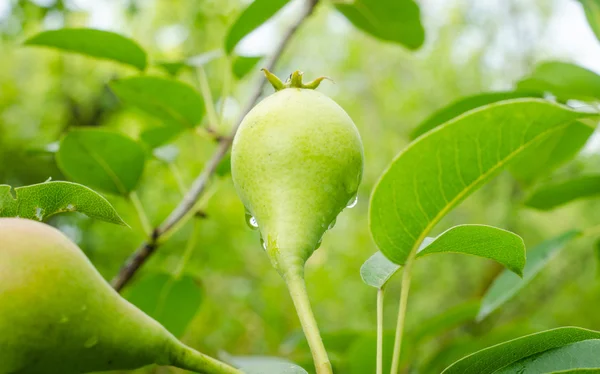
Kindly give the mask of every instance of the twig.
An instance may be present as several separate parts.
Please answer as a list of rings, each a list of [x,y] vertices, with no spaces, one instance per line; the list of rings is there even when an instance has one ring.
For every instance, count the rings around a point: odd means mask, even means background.
[[[130,257],[122,267],[117,275],[112,281],[113,287],[119,292],[130,281],[137,271],[158,248],[160,238],[181,220],[188,215],[189,211],[193,209],[198,199],[205,191],[208,183],[220,162],[228,152],[234,136],[244,117],[255,105],[259,99],[266,84],[266,80],[261,77],[249,101],[234,125],[230,136],[221,139],[215,152],[201,173],[195,180],[187,193],[178,205],[161,225],[154,230],[150,240],[142,244]],[[286,32],[265,66],[268,70],[273,70],[288,43],[301,25],[312,13],[319,0],[307,0],[304,8],[297,19]]]

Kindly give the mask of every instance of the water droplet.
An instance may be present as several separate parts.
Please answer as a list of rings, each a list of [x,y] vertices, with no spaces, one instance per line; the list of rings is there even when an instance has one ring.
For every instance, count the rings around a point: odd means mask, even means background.
[[[86,348],[91,348],[97,344],[98,342],[98,338],[94,336],[85,341],[84,346]]]
[[[264,241],[262,237],[260,238],[260,242],[264,250],[268,249],[267,248],[267,245],[265,241]]]
[[[350,209],[356,206],[358,202],[358,196],[356,195],[349,201],[346,207]]]
[[[324,239],[320,238],[315,247],[315,250],[319,249],[322,243],[322,240]]]
[[[329,231],[330,229],[331,231],[332,227],[333,229],[336,223],[336,219],[335,219],[329,224],[328,229]]]
[[[246,212],[245,217],[246,222],[247,224],[251,229],[255,230],[258,228],[258,224],[256,218],[252,216],[249,212]]]

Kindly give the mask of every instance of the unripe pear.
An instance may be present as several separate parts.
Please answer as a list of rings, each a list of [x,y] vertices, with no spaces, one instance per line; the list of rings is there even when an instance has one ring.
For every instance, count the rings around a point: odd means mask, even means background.
[[[302,83],[302,74],[296,71],[285,84],[267,71],[265,73],[277,91],[260,102],[245,116],[233,141],[231,162],[233,182],[240,197],[246,208],[256,221],[272,262],[281,273],[285,273],[288,268],[301,266],[319,245],[323,235],[341,211],[354,200],[361,180],[363,168],[363,148],[360,136],[354,122],[341,107],[327,96],[314,90],[323,78],[307,84]]]
[[[180,342],[157,322],[124,299],[110,287],[78,247],[59,231],[47,225],[33,221],[15,218],[0,218],[0,374],[67,374],[109,370],[132,369],[151,364],[173,365],[203,373],[240,373],[239,371],[191,349]]]

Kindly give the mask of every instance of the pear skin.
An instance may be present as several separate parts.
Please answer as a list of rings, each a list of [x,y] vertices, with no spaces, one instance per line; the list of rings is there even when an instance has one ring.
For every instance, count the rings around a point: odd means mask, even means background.
[[[151,364],[175,365],[204,373],[240,373],[237,370],[192,350],[181,343],[157,322],[124,299],[110,287],[79,248],[59,231],[47,225],[33,221],[15,218],[0,218],[0,374],[64,374],[111,370],[132,369]]]
[[[360,135],[352,120],[340,106],[327,96],[313,89],[290,86],[281,89],[263,100],[245,116],[233,141],[231,162],[233,179],[237,192],[249,213],[255,218],[273,264],[281,272],[285,272],[282,267],[301,266],[318,246],[323,235],[341,211],[354,200],[361,180],[363,169],[363,149]]]

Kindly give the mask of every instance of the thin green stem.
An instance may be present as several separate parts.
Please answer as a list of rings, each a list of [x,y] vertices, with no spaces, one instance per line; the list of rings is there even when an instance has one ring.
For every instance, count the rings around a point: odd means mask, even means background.
[[[163,243],[167,241],[171,236],[179,231],[195,214],[207,204],[210,199],[216,192],[218,188],[218,181],[214,181],[207,189],[207,191],[196,203],[193,208],[186,212],[186,213],[183,217],[167,230],[161,233],[158,243]]]
[[[311,308],[305,284],[303,265],[289,269],[284,274],[284,278],[287,284],[288,288],[310,348],[313,358],[317,374],[333,374],[332,368],[317,325],[314,315]]]
[[[220,104],[218,116],[219,123],[223,123],[225,106],[226,105],[226,101],[230,93],[232,77],[231,76],[231,57],[227,56],[227,61],[224,72],[221,95],[220,98]]]
[[[150,236],[152,232],[152,226],[148,217],[139,198],[138,194],[134,190],[129,194],[129,198],[136,211],[143,229],[146,235]]]
[[[383,318],[384,296],[384,287],[378,289],[377,296],[377,347],[376,370],[376,374],[383,374]]]
[[[200,66],[196,70],[199,83],[200,90],[204,100],[207,114],[209,121],[209,127],[213,129],[217,129],[219,125],[219,120],[215,108],[210,87],[206,73],[204,67]]]
[[[398,316],[396,330],[394,347],[392,365],[390,373],[393,374],[398,374],[400,367],[400,359],[403,334],[409,294],[412,273],[412,269],[416,254],[416,251],[412,251],[407,260],[404,267],[403,272]]]
[[[170,162],[169,164],[168,162],[168,167],[175,180],[179,190],[182,196],[184,196],[187,191],[186,187],[180,172],[176,165],[172,162]]]
[[[201,353],[193,349],[182,344],[178,344],[176,349],[171,355],[170,364],[182,369],[190,370],[200,374],[243,374],[243,372],[233,367],[211,357]]]

